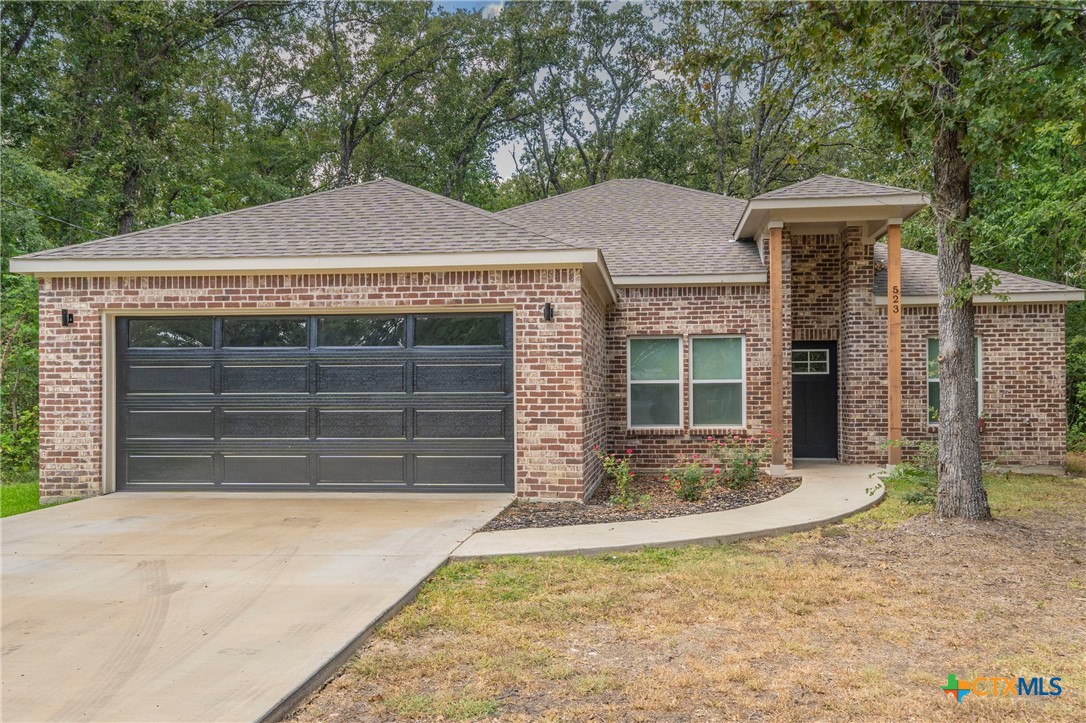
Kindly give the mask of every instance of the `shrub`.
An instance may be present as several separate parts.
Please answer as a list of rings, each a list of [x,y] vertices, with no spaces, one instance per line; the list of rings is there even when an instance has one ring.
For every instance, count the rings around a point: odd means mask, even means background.
[[[768,459],[771,451],[771,440],[760,441],[755,437],[736,435],[719,439],[709,438],[711,453],[723,469],[723,477],[729,487],[736,489],[748,488],[757,481],[762,467]]]
[[[614,504],[624,507],[640,503],[643,499],[632,491],[631,485],[634,475],[630,470],[630,459],[634,450],[627,448],[625,457],[620,457],[614,453],[604,455],[597,446],[594,450],[597,457],[601,462],[605,473],[615,481],[616,491],[609,500]]]
[[[914,450],[907,462],[898,463],[886,480],[903,483],[912,489],[903,494],[903,498],[906,503],[916,505],[927,505],[934,504],[937,488],[938,466],[938,444],[933,441],[923,440],[918,442],[904,441],[898,443],[902,448]]]
[[[699,501],[707,488],[719,484],[721,479],[721,470],[719,466],[714,466],[711,473],[707,473],[706,467],[696,453],[691,459],[677,469],[668,469],[664,479],[672,488],[680,499],[688,501]]]

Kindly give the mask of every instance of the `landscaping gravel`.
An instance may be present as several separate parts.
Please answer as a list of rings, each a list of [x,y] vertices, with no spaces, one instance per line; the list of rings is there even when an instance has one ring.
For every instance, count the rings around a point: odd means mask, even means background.
[[[774,478],[764,474],[753,486],[740,490],[714,488],[706,492],[699,502],[689,502],[677,498],[672,488],[661,479],[639,480],[634,483],[638,495],[649,495],[645,503],[626,507],[612,504],[610,500],[615,491],[612,480],[604,481],[589,501],[583,504],[575,502],[534,502],[516,501],[484,527],[482,531],[490,531],[669,518],[739,508],[768,501],[788,493],[797,488],[802,480],[798,477]]]

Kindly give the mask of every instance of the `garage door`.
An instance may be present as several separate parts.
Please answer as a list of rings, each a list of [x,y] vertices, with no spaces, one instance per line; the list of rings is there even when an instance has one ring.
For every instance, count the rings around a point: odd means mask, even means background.
[[[501,491],[513,489],[514,453],[512,315],[494,314],[329,315],[120,318],[117,323],[117,484],[122,489],[216,489]]]

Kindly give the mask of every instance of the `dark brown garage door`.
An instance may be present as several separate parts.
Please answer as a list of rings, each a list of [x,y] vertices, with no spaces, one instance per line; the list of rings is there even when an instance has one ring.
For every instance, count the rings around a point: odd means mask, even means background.
[[[118,323],[117,447],[118,489],[216,489],[496,491],[513,490],[514,452],[512,315],[498,314],[331,315],[119,318]]]

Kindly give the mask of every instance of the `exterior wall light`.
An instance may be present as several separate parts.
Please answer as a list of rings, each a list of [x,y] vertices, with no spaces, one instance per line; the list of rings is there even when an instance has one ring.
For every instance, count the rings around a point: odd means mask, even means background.
[[[550,302],[546,302],[543,307],[543,320],[548,322],[553,321],[554,317],[554,307]]]

